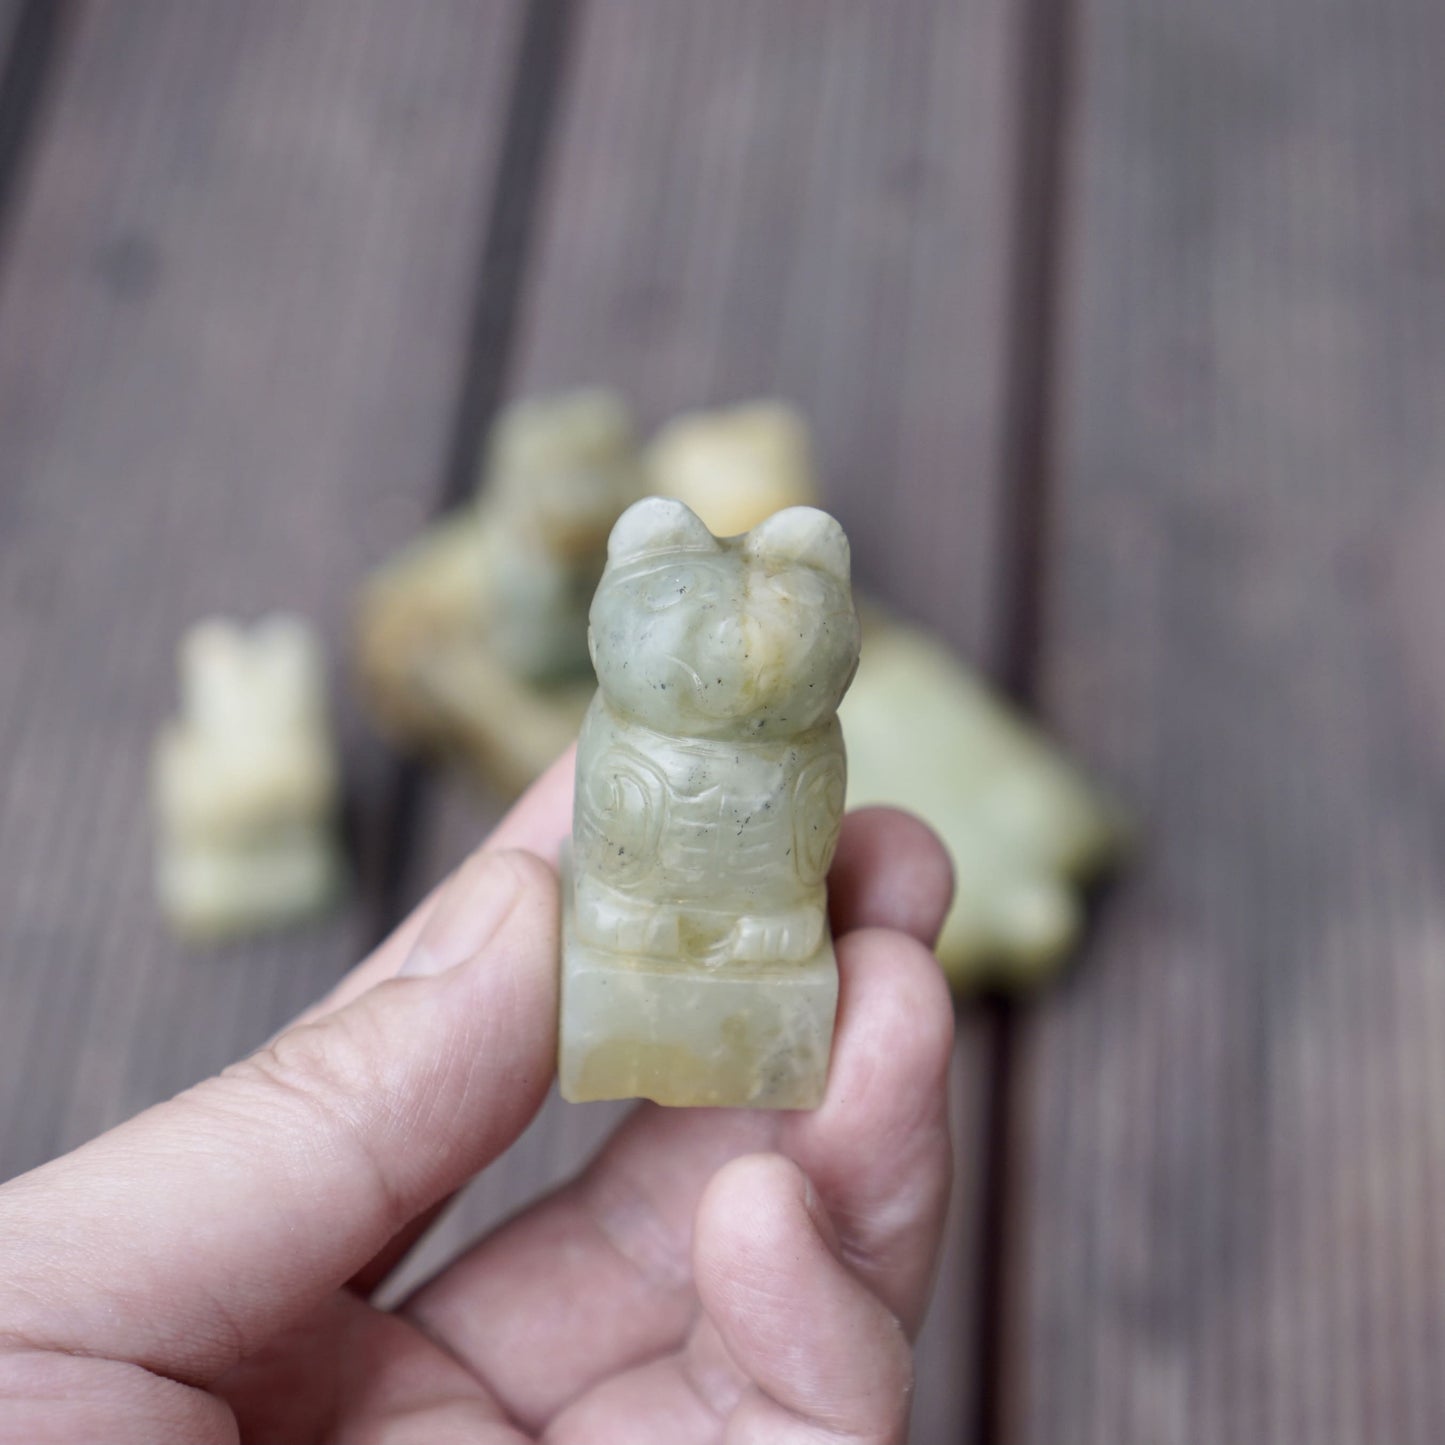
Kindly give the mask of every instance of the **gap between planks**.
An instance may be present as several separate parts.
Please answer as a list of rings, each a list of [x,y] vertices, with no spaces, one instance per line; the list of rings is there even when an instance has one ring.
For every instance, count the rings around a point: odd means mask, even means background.
[[[46,101],[70,11],[69,0],[0,0],[0,120],[0,268],[3,262],[13,219],[19,205],[34,139],[42,123]]]
[[[1072,99],[1074,0],[1023,0],[1016,13],[1014,96],[1016,109],[1008,305],[1005,312],[1003,417],[1000,437],[999,602],[992,672],[1014,701],[1031,710],[1037,705],[1048,578],[1045,574],[1056,467],[1061,271],[1067,219],[1066,132]],[[1025,1114],[1020,1095],[1025,1003],[1002,996],[983,1001],[986,1088],[980,1166],[984,1179],[977,1242],[978,1264],[974,1299],[977,1385],[968,1445],[1000,1445],[1015,1438],[1023,1385],[1019,1317],[1026,1289],[1023,1220],[1027,1204],[1023,1167]]]
[[[530,245],[551,140],[558,127],[569,37],[573,20],[573,0],[528,0],[518,45],[503,135],[488,199],[466,354],[453,415],[446,463],[432,508],[436,516],[461,503],[474,489],[483,437],[503,393],[513,350],[519,307],[533,253]],[[398,763],[383,815],[381,854],[370,896],[373,901],[367,934],[377,946],[400,921],[405,909],[410,861],[426,825],[436,791],[422,764],[408,759]]]

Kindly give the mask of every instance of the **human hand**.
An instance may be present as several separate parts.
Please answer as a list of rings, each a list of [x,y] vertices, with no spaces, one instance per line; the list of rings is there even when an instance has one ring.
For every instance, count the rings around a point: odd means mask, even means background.
[[[948,860],[921,823],[881,808],[848,817],[830,882],[841,981],[838,1027],[825,1104],[811,1113],[637,1108],[579,1178],[505,1224],[389,1313],[368,1299],[445,1199],[516,1139],[543,1101],[555,1068],[558,884],[550,866],[570,820],[571,755],[536,785],[475,855],[327,998],[253,1057],[0,1189],[0,1443],[382,1445],[386,1442],[692,1445],[696,1442],[900,1442],[906,1437],[913,1337],[931,1288],[951,1172],[944,1091],[953,1028],[949,995],[928,949],[949,902]]]

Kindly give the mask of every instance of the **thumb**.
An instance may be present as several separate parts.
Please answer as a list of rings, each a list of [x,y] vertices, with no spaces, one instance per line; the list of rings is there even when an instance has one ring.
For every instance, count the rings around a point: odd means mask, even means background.
[[[285,1031],[260,1053],[0,1190],[0,1334],[36,1347],[123,1359],[188,1383],[206,1383],[310,1310],[368,1260],[409,1220],[452,1191],[509,1145],[540,1106],[555,1068],[558,888],[552,870],[528,853],[474,854],[441,896],[397,978],[375,987],[337,1011]]]
[[[762,1440],[790,1445],[827,1439],[841,1445],[901,1445],[907,1436],[913,1381],[911,1353],[903,1327],[887,1308],[839,1258],[836,1235],[809,1180],[794,1162],[778,1155],[752,1155],[732,1160],[713,1178],[699,1206],[692,1248],[699,1300],[738,1370],[751,1385],[729,1420],[727,1441]]]

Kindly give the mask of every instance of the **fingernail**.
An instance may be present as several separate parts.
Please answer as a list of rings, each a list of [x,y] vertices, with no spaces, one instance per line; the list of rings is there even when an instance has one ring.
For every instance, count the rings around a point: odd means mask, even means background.
[[[410,977],[439,975],[470,960],[494,938],[522,895],[526,877],[509,851],[476,854],[467,860],[444,891],[398,975]]]

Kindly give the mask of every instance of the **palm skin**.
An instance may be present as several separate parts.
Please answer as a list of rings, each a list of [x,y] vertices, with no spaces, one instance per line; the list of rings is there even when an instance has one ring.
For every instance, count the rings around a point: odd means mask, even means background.
[[[901,1442],[906,1436],[913,1336],[928,1302],[950,1179],[945,1083],[952,1035],[952,1005],[928,948],[949,902],[948,860],[922,824],[884,809],[849,816],[830,883],[841,980],[838,1030],[825,1104],[810,1114],[638,1107],[579,1178],[507,1222],[391,1311],[369,1298],[446,1198],[515,1140],[545,1098],[555,1063],[556,850],[567,827],[572,777],[568,756],[533,788],[479,851],[331,995],[252,1058],[0,1190],[0,1442],[244,1442],[248,1445],[381,1445],[385,1442],[688,1445],[707,1443]]]

